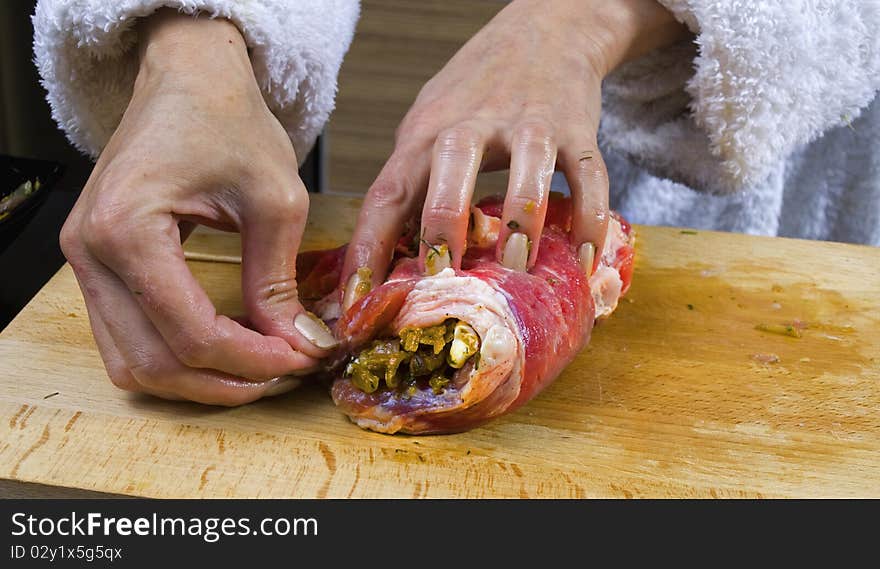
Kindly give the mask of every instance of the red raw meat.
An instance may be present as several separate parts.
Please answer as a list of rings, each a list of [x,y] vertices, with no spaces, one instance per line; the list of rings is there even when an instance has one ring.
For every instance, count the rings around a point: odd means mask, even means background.
[[[596,273],[588,280],[580,270],[575,250],[568,240],[571,222],[571,199],[554,195],[550,202],[535,267],[528,273],[508,270],[496,262],[494,252],[502,201],[500,197],[483,200],[474,210],[484,234],[474,235],[459,272],[448,269],[428,278],[419,271],[417,259],[400,254],[411,239],[403,238],[387,281],[369,293],[344,314],[339,314],[339,292],[331,289],[337,285],[345,248],[301,254],[298,263],[300,294],[308,306],[330,321],[342,345],[337,364],[377,337],[392,336],[407,326],[427,327],[455,318],[469,323],[482,339],[479,363],[475,368],[473,359],[457,372],[451,384],[440,394],[427,387],[405,397],[397,390],[381,389],[369,394],[354,387],[338,366],[332,389],[333,401],[359,426],[386,433],[402,432],[416,434],[463,431],[523,405],[554,380],[588,342],[595,319],[609,315],[631,283],[634,236],[630,225],[613,213],[606,244]],[[307,301],[321,297],[321,301],[313,304]]]

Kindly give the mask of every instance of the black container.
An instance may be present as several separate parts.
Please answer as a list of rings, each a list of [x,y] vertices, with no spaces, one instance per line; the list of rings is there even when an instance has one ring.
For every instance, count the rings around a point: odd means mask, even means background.
[[[0,155],[0,199],[9,195],[27,181],[35,182],[39,179],[39,187],[27,196],[25,200],[13,208],[0,222],[0,254],[4,251],[17,237],[45,201],[47,196],[63,173],[64,168],[61,164],[48,161],[13,157],[5,155]]]

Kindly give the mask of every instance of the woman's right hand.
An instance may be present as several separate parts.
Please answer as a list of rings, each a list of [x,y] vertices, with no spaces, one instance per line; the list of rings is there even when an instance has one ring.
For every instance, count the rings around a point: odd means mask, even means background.
[[[297,174],[297,159],[287,134],[266,106],[257,85],[242,36],[230,22],[161,11],[144,22],[140,31],[140,68],[131,102],[61,232],[61,246],[74,270],[86,303],[95,339],[111,380],[119,387],[171,399],[187,399],[210,404],[235,405],[291,389],[300,381],[292,376],[312,370],[335,343],[329,332],[306,312],[298,301],[295,277],[295,260],[307,214],[308,196]],[[242,232],[242,298],[252,330],[218,313],[184,261],[181,243],[197,223]]]
[[[536,261],[550,195],[550,181],[555,168],[564,173],[571,191],[573,208],[570,240],[588,277],[598,264],[607,234],[609,185],[606,169],[597,142],[601,105],[601,83],[606,74],[623,62],[686,37],[688,32],[663,6],[653,0],[513,0],[462,48],[424,87],[397,130],[394,151],[367,194],[346,257],[340,284],[344,287],[343,308],[350,307],[363,292],[383,282],[395,246],[408,223],[420,218],[420,263],[430,275],[447,266],[459,270],[466,248],[471,204],[478,172],[505,169],[511,170],[496,249],[497,262],[513,270],[528,270]]]

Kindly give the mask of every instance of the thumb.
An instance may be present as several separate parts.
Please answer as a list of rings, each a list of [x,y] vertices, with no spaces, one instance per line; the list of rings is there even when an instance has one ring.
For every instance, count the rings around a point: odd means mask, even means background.
[[[296,279],[296,257],[307,218],[308,196],[300,182],[295,191],[284,192],[280,198],[266,199],[264,193],[259,200],[266,203],[243,216],[241,231],[242,239],[242,290],[245,309],[250,322],[261,333],[283,338],[296,350],[316,358],[324,357],[337,345],[332,333],[320,319],[304,309],[299,300]],[[259,192],[267,191],[264,186]]]

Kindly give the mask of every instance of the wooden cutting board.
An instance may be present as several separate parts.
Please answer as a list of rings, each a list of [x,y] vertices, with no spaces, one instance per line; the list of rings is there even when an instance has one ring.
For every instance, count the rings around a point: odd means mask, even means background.
[[[595,330],[592,342],[548,390],[520,411],[465,434],[425,437],[388,436],[361,431],[335,409],[324,389],[313,387],[232,410],[133,396],[110,386],[91,337],[83,303],[70,268],[65,266],[0,336],[0,476],[5,493],[47,493],[62,488],[154,497],[689,497],[880,496],[880,248],[638,226],[637,261],[633,288],[614,316]],[[350,236],[358,200],[314,196],[306,242],[308,249],[343,243]],[[224,313],[239,313],[239,266],[227,263],[191,262],[191,267]],[[200,231],[186,246],[201,253],[237,255],[237,236]],[[808,324],[800,339],[762,331],[756,325],[790,323],[796,319]]]

